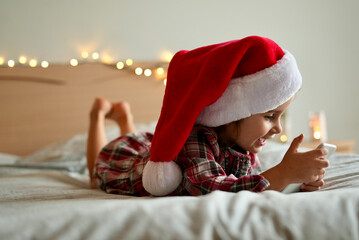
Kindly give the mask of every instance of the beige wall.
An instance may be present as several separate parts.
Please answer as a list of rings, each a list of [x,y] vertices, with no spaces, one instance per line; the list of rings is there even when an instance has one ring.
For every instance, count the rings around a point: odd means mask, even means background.
[[[174,52],[180,49],[190,49],[203,45],[242,37],[254,34],[266,36],[278,42],[281,46],[290,50],[296,57],[304,79],[303,88],[292,105],[290,113],[293,127],[293,134],[308,133],[307,121],[309,111],[325,110],[327,117],[329,139],[356,139],[357,145],[355,152],[359,152],[359,93],[359,83],[356,71],[359,65],[359,37],[358,16],[359,2],[355,0],[333,0],[299,1],[277,0],[270,1],[210,0],[188,0],[180,1],[158,0],[151,1],[87,0],[64,0],[60,1],[38,0],[7,1],[1,0],[0,5],[0,56],[14,59],[23,54],[52,62],[64,63],[73,57],[78,57],[81,51],[98,51],[117,59],[124,59],[130,57],[137,60],[145,60],[160,59],[163,51],[168,50]]]

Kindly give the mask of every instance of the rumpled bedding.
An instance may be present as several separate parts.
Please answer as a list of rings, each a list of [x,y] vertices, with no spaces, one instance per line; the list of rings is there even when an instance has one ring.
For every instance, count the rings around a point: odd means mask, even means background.
[[[89,188],[85,154],[86,134],[79,134],[65,142],[54,144],[26,157],[21,157],[0,153],[0,239],[142,239],[307,239],[359,239],[359,155],[349,155],[335,154],[330,158],[331,166],[327,169],[325,187],[318,192],[285,194],[274,191],[267,191],[258,194],[247,191],[236,193],[218,191],[199,197],[133,197],[107,194],[99,190],[94,190]],[[264,170],[278,163],[289,146],[270,142],[259,156]],[[146,130],[153,131],[156,123],[137,125],[139,131]],[[113,127],[107,127],[109,138],[115,138],[119,132]]]

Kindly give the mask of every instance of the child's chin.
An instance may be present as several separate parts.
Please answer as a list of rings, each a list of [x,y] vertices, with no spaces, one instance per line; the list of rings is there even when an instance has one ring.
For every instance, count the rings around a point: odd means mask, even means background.
[[[261,152],[263,148],[263,146],[259,146],[261,147],[255,147],[252,152],[252,153],[257,154]]]

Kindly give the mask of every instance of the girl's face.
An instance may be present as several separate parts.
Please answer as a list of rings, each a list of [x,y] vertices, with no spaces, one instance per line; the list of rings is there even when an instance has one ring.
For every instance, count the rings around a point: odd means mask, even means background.
[[[236,122],[233,122],[225,125],[222,132],[220,133],[220,137],[223,142],[230,146],[235,144],[239,146],[246,151],[254,153],[260,152],[265,144],[267,139],[273,138],[274,136],[282,131],[280,120],[281,115],[283,114],[290,104],[293,98],[292,98],[286,102],[275,109],[272,110],[265,113],[255,114],[249,117]]]

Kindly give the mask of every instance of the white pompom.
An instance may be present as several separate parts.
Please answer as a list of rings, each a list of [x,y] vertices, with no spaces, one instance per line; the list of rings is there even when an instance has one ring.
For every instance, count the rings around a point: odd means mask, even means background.
[[[182,172],[180,168],[174,161],[168,162],[158,162],[148,161],[144,169],[142,178],[143,186],[147,192],[153,195],[158,196],[163,196],[168,194],[172,192],[179,186],[182,181]]]

